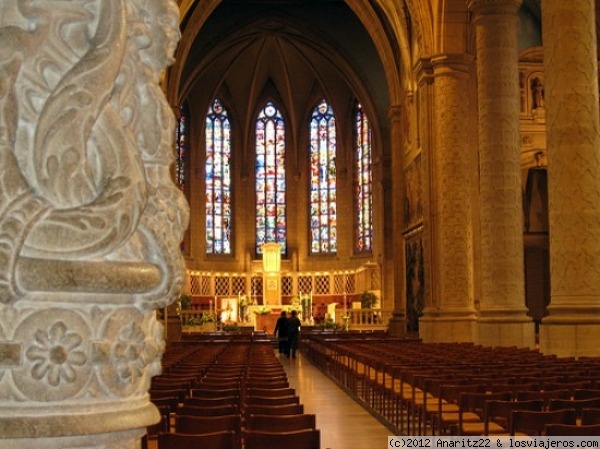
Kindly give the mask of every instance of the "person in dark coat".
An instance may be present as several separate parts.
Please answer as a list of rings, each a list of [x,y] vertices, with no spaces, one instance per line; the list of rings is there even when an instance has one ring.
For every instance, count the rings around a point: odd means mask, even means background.
[[[299,338],[301,323],[300,319],[297,316],[297,311],[292,309],[291,316],[287,322],[287,332],[289,349],[291,354],[292,358],[295,358],[295,354],[298,348],[299,344]]]
[[[277,319],[276,324],[274,331],[274,335],[278,337],[278,349],[280,354],[283,354],[289,357],[288,332],[287,334],[287,323],[288,319],[285,311],[282,311],[280,317]]]

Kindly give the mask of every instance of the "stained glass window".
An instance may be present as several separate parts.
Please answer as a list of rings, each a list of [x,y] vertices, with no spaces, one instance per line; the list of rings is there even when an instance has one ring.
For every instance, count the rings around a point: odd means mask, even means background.
[[[255,167],[256,217],[256,253],[261,254],[261,246],[265,243],[280,243],[282,253],[286,253],[286,230],[287,226],[286,217],[285,141],[285,123],[282,115],[274,103],[269,101],[259,113],[255,129],[256,137],[255,144],[256,158]]]
[[[185,192],[186,182],[186,163],[187,140],[188,136],[187,121],[188,120],[187,109],[184,105],[178,108],[176,134],[175,138],[176,150],[176,166],[175,168],[176,184],[181,190]],[[183,254],[187,250],[185,237],[180,243],[180,250]]]
[[[187,146],[187,117],[186,108],[182,106],[179,109],[179,113],[177,118],[176,139],[176,180],[177,184],[182,191],[184,190],[186,181],[185,176],[185,161]]]
[[[313,111],[310,127],[310,217],[311,253],[335,253],[337,249],[337,221],[336,198],[336,121],[331,106],[323,99]]]
[[[357,252],[371,252],[373,243],[373,230],[372,213],[373,193],[372,170],[372,152],[371,127],[367,115],[360,104],[358,104],[356,110],[354,118],[355,134],[355,171],[354,169],[357,217],[356,230],[357,228],[357,246],[356,248]]]
[[[205,126],[206,148],[205,174],[206,218],[206,233],[205,237],[206,253],[211,254],[231,254],[231,174],[230,170],[231,150],[231,126],[227,110],[219,99],[215,99],[208,109]]]

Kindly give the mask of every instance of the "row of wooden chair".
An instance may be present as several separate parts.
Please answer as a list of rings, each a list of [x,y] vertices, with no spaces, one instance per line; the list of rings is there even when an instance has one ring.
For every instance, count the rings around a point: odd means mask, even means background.
[[[398,434],[421,435],[427,433],[482,435],[496,431],[504,433],[520,432],[518,419],[512,424],[511,412],[506,416],[492,417],[492,408],[486,417],[486,403],[495,401],[511,403],[520,403],[526,400],[541,400],[540,412],[554,412],[567,406],[575,411],[576,421],[580,425],[581,410],[595,408],[594,403],[572,402],[587,399],[600,399],[600,358],[587,358],[579,360],[542,355],[536,350],[517,348],[485,348],[469,343],[424,344],[418,341],[365,337],[344,337],[306,334],[303,339],[303,352],[314,364],[336,380],[353,396],[395,428]],[[558,401],[572,401],[567,404]]]
[[[205,341],[198,342],[201,349],[209,349],[210,363],[193,349],[194,343],[187,340],[183,346],[187,355],[198,354],[199,364],[192,358],[180,359],[170,364],[168,370],[153,383],[150,392],[152,401],[162,408],[163,418],[159,424],[150,429],[156,436],[158,449],[188,449],[200,447],[210,449],[228,448],[261,449],[283,444],[289,449],[320,449],[320,431],[316,427],[316,418],[314,414],[306,414],[294,389],[290,388],[285,371],[276,357],[270,340],[246,341],[239,339],[224,346],[223,341],[216,342],[217,350],[211,350],[211,345]]]

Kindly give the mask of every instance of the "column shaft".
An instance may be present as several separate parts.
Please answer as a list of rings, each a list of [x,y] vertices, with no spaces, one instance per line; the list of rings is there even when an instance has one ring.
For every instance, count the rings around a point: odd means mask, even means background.
[[[475,15],[477,46],[477,61],[479,118],[481,245],[482,295],[480,302],[480,340],[481,344],[531,346],[534,339],[533,327],[526,315],[524,287],[523,235],[519,129],[519,88],[518,81],[517,14],[521,0],[474,0],[468,5]]]
[[[393,296],[394,300],[394,312],[389,324],[389,333],[396,336],[402,336],[406,335],[406,291],[404,279],[406,278],[404,257],[394,257],[393,274],[395,280]],[[393,176],[392,181],[393,199],[394,209],[393,211],[394,229],[403,229],[403,181],[402,176],[398,175],[402,173],[404,148],[396,148],[391,152],[393,156],[392,163],[392,170]],[[388,114],[390,119],[391,127],[391,139],[392,145],[399,147],[403,141],[402,120],[402,113],[407,114],[406,108],[399,106],[392,106]],[[396,255],[401,254],[404,250],[404,243],[400,233],[394,233],[394,239],[393,243]]]
[[[473,258],[471,192],[469,129],[469,96],[464,89],[469,82],[472,60],[467,55],[443,55],[432,59],[434,79],[434,144],[431,154],[432,167],[430,175],[432,188],[430,217],[433,243],[432,277],[434,286],[432,306],[426,308],[420,323],[420,335],[424,341],[476,341],[476,317],[473,305]]]
[[[562,355],[600,355],[600,346],[596,343],[600,337],[600,184],[597,177],[600,172],[600,144],[597,45],[596,40],[595,5],[593,0],[583,0],[565,3],[559,0],[543,0],[543,12],[544,63],[546,76],[545,93],[547,113],[551,278],[551,302],[548,316],[543,320],[540,335],[540,345],[544,352]]]

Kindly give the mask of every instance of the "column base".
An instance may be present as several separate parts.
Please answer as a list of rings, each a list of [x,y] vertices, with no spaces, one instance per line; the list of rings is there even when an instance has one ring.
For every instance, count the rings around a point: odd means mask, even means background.
[[[589,315],[583,316],[569,316],[554,317],[551,315],[543,319],[540,328],[540,350],[543,354],[554,355],[561,357],[600,356],[600,346],[598,343],[600,340],[600,316],[596,313],[588,311]]]
[[[511,346],[527,348],[535,348],[535,325],[531,318],[527,316],[523,310],[499,309],[497,310],[489,310],[480,312],[479,325],[479,344],[486,346]]]
[[[390,318],[388,326],[388,335],[396,337],[403,337],[407,336],[406,322],[406,318],[404,314],[400,313],[394,312],[393,316]]]
[[[18,438],[0,439],[0,446],[4,449],[37,449],[41,448],[50,449],[140,449],[141,445],[141,439],[146,432],[146,428],[142,428],[120,432],[82,436],[45,438]]]
[[[423,342],[431,343],[434,342],[473,342],[477,341],[477,318],[475,310],[471,308],[448,308],[437,310],[424,309],[424,315],[419,321],[419,335]]]

